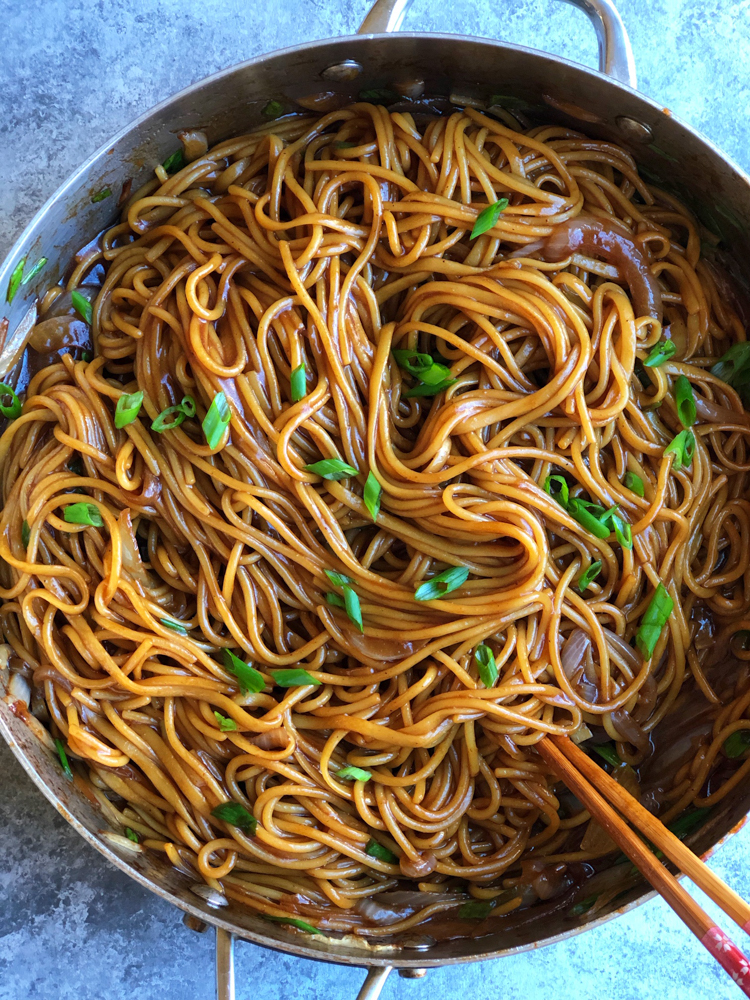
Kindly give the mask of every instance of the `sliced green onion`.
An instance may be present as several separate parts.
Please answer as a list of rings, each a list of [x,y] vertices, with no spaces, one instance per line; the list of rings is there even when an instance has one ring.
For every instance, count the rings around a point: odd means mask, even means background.
[[[73,779],[73,774],[69,763],[64,745],[61,739],[55,739],[54,741],[60,763],[63,771],[66,777],[71,780]]]
[[[305,670],[300,668],[291,668],[270,671],[274,684],[280,687],[291,687],[309,685],[319,686],[322,682],[315,678]]]
[[[135,843],[139,843],[139,838],[137,833],[130,827],[125,827],[125,834],[128,839]]]
[[[750,730],[746,729],[736,731],[727,738],[723,745],[723,751],[726,756],[730,758],[737,758],[743,755],[750,747]]]
[[[81,356],[81,360],[85,362],[90,362],[93,356],[91,352],[83,350]]]
[[[569,502],[569,487],[567,482],[563,476],[559,475],[548,475],[544,484],[544,490],[566,510]]]
[[[21,534],[22,538],[22,543],[24,547],[28,546],[30,538],[30,527],[27,520],[24,520],[22,524],[22,530]]]
[[[232,801],[228,801],[217,806],[211,811],[211,815],[218,819],[223,821],[230,825],[237,827],[245,831],[249,831],[254,834],[257,828],[257,820],[242,804]]]
[[[139,390],[134,393],[121,395],[118,400],[115,411],[115,424],[116,428],[120,429],[134,422],[137,418],[143,402],[144,394],[143,390]]]
[[[183,423],[186,418],[192,418],[196,413],[195,400],[190,396],[185,396],[180,403],[166,408],[158,415],[152,423],[151,428],[155,432],[160,433],[177,428]]]
[[[628,470],[625,474],[623,481],[624,486],[639,497],[643,498],[645,494],[643,480],[636,474]]]
[[[630,551],[633,547],[632,530],[631,525],[622,518],[617,512],[617,507],[613,507],[604,514],[600,520],[606,526],[611,526],[620,545]]]
[[[387,863],[396,864],[398,860],[397,856],[386,847],[373,839],[370,839],[365,848],[365,853],[370,856]]]
[[[579,576],[577,582],[577,586],[580,594],[586,591],[602,570],[602,562],[598,560],[589,565]]]
[[[622,764],[623,762],[616,751],[614,743],[605,743],[596,745],[591,748],[608,763],[613,766],[616,767]]]
[[[573,906],[569,911],[570,916],[580,916],[586,913],[594,905],[598,898],[598,894],[586,898]]]
[[[214,714],[219,725],[220,731],[223,732],[236,731],[238,728],[237,722],[233,719],[227,717],[215,709],[213,714]]]
[[[434,396],[456,383],[457,379],[446,379],[438,383],[432,384],[421,382],[405,391],[402,394],[404,398],[425,397]]]
[[[290,383],[291,395],[292,402],[296,403],[305,397],[306,393],[306,373],[305,364],[302,363],[291,371]]]
[[[100,527],[104,526],[104,520],[97,506],[96,505],[83,502],[80,502],[66,506],[63,513],[63,520],[68,523]]]
[[[353,581],[345,575],[333,570],[325,570],[326,575],[334,586],[343,587],[347,585],[351,585]]]
[[[489,688],[493,687],[498,677],[498,670],[493,652],[490,647],[485,644],[480,644],[475,648],[474,657],[476,661],[479,675],[482,682],[485,688]]]
[[[656,367],[673,357],[676,353],[677,348],[675,342],[671,340],[659,341],[650,351],[643,363],[646,367]]]
[[[324,479],[329,480],[338,480],[351,477],[358,474],[358,470],[345,462],[337,458],[325,459],[305,466],[305,470],[320,476]]]
[[[109,187],[105,187],[96,192],[91,198],[92,203],[97,203],[107,199],[112,195],[112,191]]]
[[[675,385],[675,398],[677,413],[683,427],[688,428],[694,425],[697,419],[697,410],[692,386],[687,377],[683,375],[679,375],[676,380]]]
[[[414,349],[393,349],[392,354],[399,367],[416,377],[420,378],[423,372],[428,370],[436,363],[431,355],[420,352]]]
[[[336,772],[336,776],[342,779],[352,780],[369,781],[372,777],[372,772],[355,766],[347,765]]]
[[[694,809],[690,810],[668,825],[668,829],[679,839],[683,839],[704,824],[712,810],[710,807],[699,807]]]
[[[222,390],[214,398],[203,421],[202,426],[206,440],[211,450],[215,450],[221,442],[225,432],[231,421],[231,411],[225,394]]]
[[[608,538],[610,531],[609,527],[601,522],[601,515],[597,516],[597,514],[589,509],[590,502],[583,501],[579,498],[571,498],[568,507],[568,512],[579,524],[596,537],[603,539]],[[600,510],[597,505],[592,505]]]
[[[479,920],[484,919],[489,916],[495,905],[494,900],[472,900],[463,904],[458,911],[458,917],[461,919],[474,919]]]
[[[188,636],[188,630],[184,625],[169,619],[164,619],[164,618],[159,620],[163,626],[174,632],[183,636]]]
[[[346,605],[343,597],[340,595],[333,592],[327,592],[325,596],[327,603],[338,608],[345,609]]]
[[[23,272],[26,262],[26,257],[24,257],[18,262],[11,275],[6,294],[6,301],[11,304],[22,282]]]
[[[23,278],[20,285],[25,285],[31,282],[36,275],[41,271],[49,259],[45,257],[40,257],[27,274]]]
[[[328,603],[338,607],[344,607],[350,620],[356,625],[360,632],[364,632],[360,602],[358,596],[352,587],[350,578],[335,571],[325,570],[326,574],[334,585],[343,588],[343,599],[337,599],[339,595],[329,594],[325,595]]]
[[[284,112],[284,107],[282,103],[276,100],[269,100],[260,113],[268,120],[273,120],[279,118]]]
[[[660,636],[662,629],[669,619],[674,603],[663,584],[659,582],[653,597],[641,621],[636,637],[636,644],[644,659],[650,659]]]
[[[452,566],[420,585],[415,592],[414,596],[415,600],[422,601],[436,600],[458,588],[466,581],[469,574],[469,568],[460,566]]]
[[[264,689],[266,683],[261,673],[249,664],[244,662],[226,647],[223,651],[223,657],[225,668],[238,679],[240,689],[243,694],[250,693],[258,693]]]
[[[375,88],[371,89],[364,89],[359,92],[359,101],[386,105],[394,103],[402,99],[398,93],[386,88]]]
[[[732,346],[710,369],[711,374],[720,379],[738,391],[746,406],[750,403],[750,342],[742,342]]]
[[[313,934],[320,935],[324,933],[314,926],[299,918],[262,914],[263,918],[269,921],[292,926],[298,929]]]
[[[382,487],[374,474],[370,471],[366,480],[363,497],[365,505],[373,520],[377,522],[377,517],[380,510],[381,502]]]
[[[162,164],[166,172],[170,175],[174,174],[183,168],[187,162],[185,157],[184,150],[181,148],[171,154]]]
[[[71,293],[71,301],[73,306],[86,323],[90,326],[92,325],[93,312],[91,304],[88,299],[84,297],[81,293],[76,290]]]
[[[502,212],[508,207],[509,203],[508,198],[500,198],[495,202],[486,207],[478,216],[473,227],[470,238],[473,239],[493,228],[497,223]]]
[[[689,430],[683,430],[665,447],[663,454],[665,457],[670,454],[674,455],[672,466],[672,471],[680,471],[683,467],[688,467],[691,465],[695,448],[695,438],[693,432]]]
[[[0,412],[9,420],[15,419],[22,414],[23,404],[13,388],[5,383],[0,382]],[[5,402],[7,396],[10,402]]]

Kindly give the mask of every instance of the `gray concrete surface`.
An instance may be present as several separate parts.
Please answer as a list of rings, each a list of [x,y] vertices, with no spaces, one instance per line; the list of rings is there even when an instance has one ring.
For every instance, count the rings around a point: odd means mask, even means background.
[[[36,209],[78,163],[139,112],[200,77],[261,52],[311,39],[353,32],[370,6],[366,0],[93,0],[0,0],[0,257]],[[137,886],[84,845],[35,790],[3,744],[0,748],[0,1000],[210,1000],[213,996],[213,939],[186,931],[177,912]],[[661,901],[654,901],[625,917],[562,944],[494,963],[433,971],[423,980],[390,979],[383,1000],[434,1000],[462,995],[482,1000],[728,1000],[741,995]],[[750,0],[620,0],[619,5],[633,42],[642,90],[706,133],[742,165],[750,168]],[[542,48],[594,66],[597,46],[583,13],[549,0],[417,0],[404,27],[491,36]],[[238,947],[238,1000],[354,1000],[362,973],[291,958],[244,944]],[[711,862],[717,873],[750,898],[750,829],[735,836]]]

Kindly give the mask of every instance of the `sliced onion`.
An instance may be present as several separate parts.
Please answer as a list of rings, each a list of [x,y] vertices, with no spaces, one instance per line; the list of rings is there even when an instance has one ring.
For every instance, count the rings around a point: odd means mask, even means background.
[[[750,426],[750,416],[744,411],[735,410],[708,400],[699,395],[695,395],[696,412],[700,420],[721,425],[734,424],[739,424]]]
[[[401,857],[399,864],[402,873],[405,877],[412,878],[419,878],[431,874],[437,866],[437,859],[432,852],[421,852],[419,857],[415,860],[410,859],[405,855]]]
[[[649,746],[649,737],[631,715],[623,707],[610,713],[612,725],[623,741],[629,742],[639,750],[644,752]]]
[[[598,686],[586,677],[587,660],[590,660],[592,640],[590,636],[581,629],[574,629],[565,641],[561,650],[561,665],[575,692],[584,700],[590,703],[595,703],[598,697]]]
[[[122,554],[122,564],[132,578],[140,583],[147,590],[154,588],[154,582],[142,562],[132,525],[130,509],[126,507],[121,513],[118,519],[118,524]]]
[[[20,673],[12,673],[8,686],[8,695],[17,701],[21,701],[28,708],[31,701],[31,688],[27,679]]]
[[[113,832],[105,831],[101,831],[100,835],[111,844],[118,848],[134,854],[142,853],[143,849],[141,845],[131,840],[127,837]]]
[[[393,84],[395,91],[399,93],[402,97],[413,100],[421,97],[424,92],[426,82],[422,79],[412,79]]]
[[[288,746],[290,741],[288,732],[282,727],[258,734],[252,738],[253,744],[259,748],[265,750],[271,750]]]
[[[196,130],[186,130],[178,133],[178,137],[182,143],[185,157],[188,162],[192,162],[205,154],[208,149],[208,139],[204,132]]]
[[[354,908],[355,911],[373,922],[387,924],[399,921],[438,901],[444,902],[444,894],[415,891],[405,891],[397,890],[392,892],[385,892],[369,897],[358,900]],[[456,902],[457,907],[466,901],[465,897],[457,895]]]
[[[206,903],[213,908],[219,908],[228,906],[229,902],[225,896],[210,886],[198,883],[191,886],[191,892],[205,900]]]
[[[548,900],[566,891],[573,883],[573,878],[567,874],[567,864],[552,864],[536,860],[522,863],[522,871],[521,882],[517,888],[521,888],[521,885],[529,885],[534,891],[537,897],[543,900]]]
[[[641,664],[635,651],[628,643],[615,633],[605,629],[604,634],[610,650],[610,655],[614,654],[615,658],[619,658],[623,662],[628,665],[632,672],[637,673],[640,669]]]
[[[45,318],[32,329],[28,342],[30,347],[39,353],[48,354],[70,347],[91,348],[91,334],[88,325],[82,320],[71,315],[58,315]]]

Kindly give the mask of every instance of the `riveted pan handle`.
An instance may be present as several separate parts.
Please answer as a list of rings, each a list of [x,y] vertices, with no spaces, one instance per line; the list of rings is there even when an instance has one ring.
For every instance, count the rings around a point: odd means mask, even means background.
[[[634,57],[627,33],[613,0],[563,0],[584,11],[593,23],[597,36],[599,48],[599,70],[608,76],[635,89],[637,85]],[[372,34],[398,31],[413,0],[377,0],[359,29],[359,34]]]
[[[216,992],[217,1000],[235,1000],[234,947],[234,935],[220,927],[216,927]],[[391,965],[383,967],[368,967],[366,978],[357,996],[357,1000],[377,1000],[392,969]]]

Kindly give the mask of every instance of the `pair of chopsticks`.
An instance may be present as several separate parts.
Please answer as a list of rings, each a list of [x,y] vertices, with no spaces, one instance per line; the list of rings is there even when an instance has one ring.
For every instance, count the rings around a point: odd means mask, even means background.
[[[606,772],[566,737],[546,736],[535,746],[541,756],[559,775],[590,813],[696,936],[714,958],[730,975],[746,996],[750,998],[750,961],[653,854],[620,814],[624,815],[670,860],[715,902],[737,925],[750,935],[750,906],[730,888],[669,830]]]

